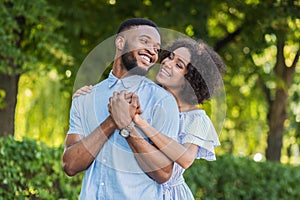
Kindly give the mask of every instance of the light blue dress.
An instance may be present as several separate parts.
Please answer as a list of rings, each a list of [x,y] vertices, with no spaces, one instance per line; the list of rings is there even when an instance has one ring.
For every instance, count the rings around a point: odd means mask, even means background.
[[[190,143],[198,145],[199,147],[196,157],[196,159],[202,158],[211,161],[216,160],[214,148],[220,145],[217,133],[210,119],[206,114],[204,110],[194,110],[187,112],[181,112],[179,116],[180,116],[180,130],[178,138],[179,143],[183,144],[186,143]],[[173,168],[173,172],[171,177],[166,183],[162,184],[163,188],[164,196],[163,195],[164,200],[194,200],[193,194],[185,182],[183,175],[185,169],[176,163],[175,163]]]

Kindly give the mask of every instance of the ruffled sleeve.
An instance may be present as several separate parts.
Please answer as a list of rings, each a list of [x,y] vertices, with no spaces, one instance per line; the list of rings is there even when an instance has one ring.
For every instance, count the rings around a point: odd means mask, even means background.
[[[182,127],[179,135],[179,139],[183,145],[185,143],[190,143],[198,145],[199,149],[197,154],[196,159],[202,158],[211,161],[216,159],[215,152],[214,148],[220,145],[217,133],[210,119],[206,114],[204,110],[195,110],[189,112],[181,113]]]

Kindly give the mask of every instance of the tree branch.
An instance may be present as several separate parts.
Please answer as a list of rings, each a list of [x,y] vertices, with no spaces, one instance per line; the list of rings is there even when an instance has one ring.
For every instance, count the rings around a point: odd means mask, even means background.
[[[300,54],[300,47],[299,47],[294,59],[292,65],[289,67],[294,68],[295,68],[297,63],[298,63]]]
[[[232,41],[233,40],[234,40],[236,36],[240,34],[243,28],[241,27],[239,27],[239,28],[234,31],[234,32],[229,34],[224,38],[218,42],[214,45],[214,50],[218,52],[219,52],[221,48],[222,48]]]

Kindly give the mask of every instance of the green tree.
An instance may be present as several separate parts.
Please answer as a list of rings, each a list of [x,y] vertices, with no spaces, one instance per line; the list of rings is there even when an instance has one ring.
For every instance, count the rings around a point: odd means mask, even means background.
[[[229,113],[225,123],[225,134],[229,141],[236,141],[235,145],[245,149],[245,154],[249,155],[257,151],[257,145],[261,149],[266,148],[266,159],[280,161],[284,130],[284,122],[287,118],[288,90],[293,83],[293,78],[299,57],[299,1],[294,0],[266,1],[253,0],[241,1],[217,1],[199,0],[188,2],[182,0],[170,1],[146,0],[139,2],[130,0],[128,1],[106,1],[101,4],[97,4],[93,1],[82,4],[75,4],[71,10],[76,10],[76,14],[71,12],[62,14],[60,19],[74,20],[75,16],[83,17],[76,20],[82,24],[71,28],[67,33],[76,32],[85,45],[85,50],[89,49],[104,36],[113,31],[124,18],[133,17],[144,17],[149,18],[156,22],[159,26],[179,31],[195,38],[203,39],[213,46],[222,55],[228,66],[228,72],[224,79],[229,92],[227,92]],[[88,31],[83,22],[94,18],[93,22],[88,26],[96,32]],[[241,140],[245,142],[245,146],[236,143]],[[261,101],[260,96],[265,96],[265,101]],[[88,14],[84,13],[86,9],[90,9]],[[104,26],[101,22],[108,22]],[[72,46],[73,50],[79,51]]]
[[[0,87],[1,91],[4,91],[4,108],[0,108],[0,135],[14,134],[14,125],[15,109],[17,101],[18,87],[19,79],[22,74],[32,70],[38,71],[41,70],[48,70],[57,66],[62,66],[70,61],[70,59],[63,50],[63,44],[65,41],[63,37],[55,32],[61,25],[61,24],[56,18],[57,13],[55,9],[49,6],[47,2],[43,0],[37,1],[6,0],[0,2],[0,40],[1,44],[0,51]]]
[[[17,75],[38,66],[41,71],[49,68],[49,64],[54,62],[48,58],[60,51],[49,51],[49,46],[62,44],[58,38],[68,38],[66,50],[74,58],[73,67],[67,69],[63,67],[56,68],[56,73],[65,80],[60,82],[67,85],[70,93],[79,67],[86,55],[98,44],[115,33],[117,27],[125,18],[136,17],[144,17],[152,19],[161,27],[178,31],[196,39],[200,38],[206,41],[220,53],[228,66],[228,70],[224,78],[227,96],[227,115],[221,137],[223,150],[229,152],[251,155],[258,151],[266,151],[267,159],[279,161],[281,156],[283,136],[290,134],[299,138],[299,133],[291,133],[290,129],[297,129],[299,125],[299,114],[292,110],[299,104],[299,60],[299,1],[294,0],[264,1],[255,0],[235,1],[228,0],[224,1],[198,0],[192,1],[178,0],[158,1],[160,0],[126,1],[103,0],[97,1],[55,1],[36,3],[22,2],[27,5],[35,6],[34,16],[38,16],[39,10],[44,11],[39,15],[46,15],[52,20],[42,20],[38,17],[32,17],[33,13],[28,13],[23,10],[23,15],[5,15],[1,11],[1,18],[3,25],[0,30],[9,30],[2,35],[12,37],[10,44],[3,42],[7,45],[4,52],[11,52],[13,48],[18,54],[8,54],[7,59],[0,58],[7,61],[5,65],[1,64],[1,69],[12,69],[8,58],[19,61],[26,58],[26,55],[35,56],[33,60],[27,61],[18,66],[20,70]],[[27,36],[25,42],[27,48],[16,46],[16,42],[19,37],[15,30],[26,30]],[[35,19],[34,23],[21,27],[17,23],[15,16],[24,16]],[[3,96],[9,96],[7,89],[0,88],[0,101]],[[9,5],[2,3],[5,13],[11,13]],[[13,22],[14,26],[9,26],[3,22],[5,17]],[[67,108],[66,111],[57,111],[56,115],[68,114]],[[38,31],[38,40],[31,36]],[[14,5],[22,5],[21,1],[15,1]],[[44,51],[33,51],[39,46]],[[37,29],[38,24],[42,24],[43,29]],[[5,94],[1,94],[1,89],[5,90]],[[288,118],[291,123],[284,123]],[[48,67],[42,67],[41,62]],[[36,10],[38,3],[41,7]],[[50,23],[47,27],[44,23]],[[46,56],[40,56],[41,52]],[[39,112],[41,116],[45,112]],[[56,50],[62,49],[57,46]],[[57,66],[61,66],[60,62]]]
[[[230,2],[230,1],[217,5],[221,9],[216,14],[215,19],[221,18],[216,26],[211,26],[211,33],[216,34],[215,28],[221,30],[226,37],[220,40],[215,44],[215,48],[222,51],[225,58],[233,71],[230,71],[230,80],[240,77],[243,81],[240,81],[238,90],[242,96],[247,95],[247,89],[251,91],[252,95],[255,94],[258,86],[260,96],[264,95],[266,99],[266,103],[259,101],[258,96],[250,97],[250,105],[256,102],[256,107],[260,106],[257,103],[267,104],[266,119],[268,127],[268,133],[266,153],[266,158],[269,160],[280,161],[283,139],[285,128],[284,123],[288,117],[287,115],[288,101],[288,92],[293,82],[299,58],[300,48],[299,42],[300,38],[300,32],[299,17],[300,9],[299,1],[282,1],[247,1],[243,2],[239,1]],[[248,105],[242,105],[238,109],[240,114]],[[243,120],[249,120],[250,115],[241,118]],[[230,96],[234,97],[234,91],[230,90],[232,92]],[[244,123],[240,127],[246,127]],[[237,106],[231,105],[233,109]],[[252,125],[252,131],[254,126]]]

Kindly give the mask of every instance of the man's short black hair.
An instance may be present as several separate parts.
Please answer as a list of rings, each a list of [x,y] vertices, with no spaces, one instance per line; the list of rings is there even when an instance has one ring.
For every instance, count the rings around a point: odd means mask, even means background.
[[[143,18],[132,18],[127,20],[126,20],[120,25],[118,30],[117,33],[118,35],[121,31],[122,32],[126,30],[129,30],[132,26],[136,26],[145,25],[153,27],[159,32],[159,30],[157,26],[153,21]]]

